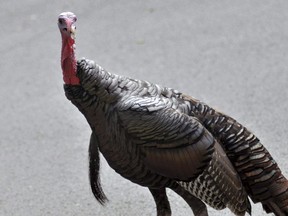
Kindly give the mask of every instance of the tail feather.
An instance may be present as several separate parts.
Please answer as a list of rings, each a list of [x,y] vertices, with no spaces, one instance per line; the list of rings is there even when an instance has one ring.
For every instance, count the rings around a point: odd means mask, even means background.
[[[270,197],[266,200],[261,201],[264,209],[267,213],[272,213],[272,212],[277,216],[288,216],[288,182],[286,178],[282,175],[276,180],[276,181],[272,183],[268,190],[270,193]]]
[[[265,211],[268,213],[273,213],[278,216],[288,216],[288,181],[282,174],[281,170],[268,151],[260,142],[258,138],[234,119],[222,113],[215,110],[207,105],[187,96],[182,96],[191,102],[191,115],[196,116],[205,126],[219,141],[240,177],[245,188],[248,194],[254,203],[261,202]]]

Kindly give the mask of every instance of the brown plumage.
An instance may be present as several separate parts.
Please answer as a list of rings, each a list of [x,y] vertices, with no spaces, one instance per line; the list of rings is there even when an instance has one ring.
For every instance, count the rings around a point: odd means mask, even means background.
[[[63,71],[65,95],[85,116],[92,130],[89,149],[90,163],[90,181],[92,190],[97,200],[102,204],[107,200],[101,188],[99,177],[99,150],[103,155],[110,166],[121,175],[133,182],[149,188],[155,200],[158,215],[171,215],[170,207],[165,188],[170,188],[183,197],[196,215],[208,215],[204,202],[214,208],[221,209],[228,207],[234,214],[241,215],[251,212],[248,194],[254,202],[261,202],[267,213],[272,212],[278,215],[288,215],[288,183],[274,160],[269,153],[255,136],[235,120],[228,116],[189,96],[170,88],[166,88],[145,81],[132,79],[109,73],[92,61],[83,59],[76,63],[74,51],[74,35],[76,16],[72,13],[67,12],[60,14],[58,23],[62,37],[62,47],[61,64]]]

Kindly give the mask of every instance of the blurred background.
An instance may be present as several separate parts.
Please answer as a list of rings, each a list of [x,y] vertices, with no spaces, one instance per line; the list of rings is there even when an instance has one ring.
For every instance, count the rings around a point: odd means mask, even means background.
[[[288,95],[287,91],[288,81],[287,51],[288,47],[288,1],[248,0],[237,1],[221,0],[217,1],[173,0],[159,1],[121,0],[117,1],[91,0],[75,1],[45,0],[6,1],[0,0],[1,31],[0,36],[0,215],[26,216],[51,215],[115,216],[156,215],[155,203],[148,190],[124,179],[109,168],[105,160],[101,157],[101,174],[104,190],[110,200],[106,207],[101,207],[92,196],[88,180],[88,148],[90,129],[84,118],[76,108],[65,98],[60,63],[61,38],[57,25],[57,16],[64,11],[73,11],[77,16],[77,56],[90,58],[111,72],[139,79],[143,79],[180,90],[193,96],[234,117],[257,135],[276,160],[284,173],[288,177],[288,149],[287,144],[288,132],[287,125]],[[191,211],[180,197],[169,191],[169,196],[174,216],[192,215]],[[216,211],[209,208],[211,215],[232,215],[228,210]],[[263,215],[261,205],[253,205],[253,215],[258,216]]]

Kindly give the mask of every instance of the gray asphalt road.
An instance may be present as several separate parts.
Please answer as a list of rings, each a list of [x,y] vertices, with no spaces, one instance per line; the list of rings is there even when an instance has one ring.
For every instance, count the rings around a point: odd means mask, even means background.
[[[137,186],[122,178],[107,166],[103,158],[101,170],[104,189],[110,201],[106,207],[101,207],[93,198],[88,185],[87,153],[90,130],[83,116],[66,100],[62,87],[62,77],[60,65],[60,35],[57,28],[57,15],[63,11],[72,11],[78,15],[77,55],[93,59],[109,71],[139,79],[144,79],[181,90],[231,115],[257,134],[277,161],[285,174],[288,176],[287,122],[288,98],[287,88],[288,80],[287,52],[288,48],[288,1],[254,0],[230,1],[226,0],[212,1],[169,0],[165,1],[55,1],[33,0],[19,1],[1,1],[0,12],[1,23],[0,40],[0,99],[1,103],[0,122],[0,215],[27,216],[50,215],[116,216],[155,215],[155,207],[152,198],[147,189]],[[177,216],[191,215],[189,208],[175,193],[169,192],[173,214]],[[259,216],[263,213],[259,204],[253,206],[253,215]],[[211,215],[231,215],[229,211],[216,211],[209,209]]]

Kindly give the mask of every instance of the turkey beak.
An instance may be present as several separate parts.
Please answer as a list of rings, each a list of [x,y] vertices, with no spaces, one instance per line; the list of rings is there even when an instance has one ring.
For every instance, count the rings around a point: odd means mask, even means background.
[[[76,30],[76,26],[75,25],[71,25],[70,32],[72,39],[75,39],[77,37],[75,36]]]

